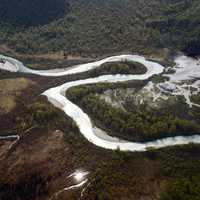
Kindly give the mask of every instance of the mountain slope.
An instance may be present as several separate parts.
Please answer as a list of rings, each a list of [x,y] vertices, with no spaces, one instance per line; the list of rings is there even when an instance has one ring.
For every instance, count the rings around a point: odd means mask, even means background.
[[[166,47],[184,51],[190,54],[200,54],[200,49],[199,45],[200,37],[200,30],[199,26],[200,20],[200,6],[197,0],[164,0],[122,0],[86,0],[79,0],[75,1],[69,0],[67,6],[67,11],[64,16],[58,19],[54,16],[54,21],[42,26],[37,26],[21,30],[16,33],[14,28],[5,31],[5,26],[2,34],[3,42],[6,42],[17,51],[24,53],[33,53],[64,50],[68,53],[76,52],[77,53],[96,54],[111,53],[119,51],[142,51],[145,49],[165,48]],[[53,0],[58,3],[62,0]],[[36,14],[39,11],[35,10]]]
[[[4,0],[0,0],[0,17],[1,21],[19,26],[34,26],[44,24],[63,16],[64,12],[67,7],[65,0],[34,0],[31,1],[27,0],[14,0],[10,1]]]

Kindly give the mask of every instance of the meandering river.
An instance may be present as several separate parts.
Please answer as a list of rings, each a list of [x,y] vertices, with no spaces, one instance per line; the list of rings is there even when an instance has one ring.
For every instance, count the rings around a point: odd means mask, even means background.
[[[156,74],[160,74],[164,71],[164,67],[157,63],[152,61],[146,60],[144,57],[136,55],[126,55],[114,56],[103,59],[99,61],[83,64],[77,65],[70,68],[65,69],[45,70],[34,70],[30,69],[23,65],[23,63],[13,58],[8,57],[1,55],[0,58],[3,62],[0,62],[0,68],[6,70],[14,72],[18,72],[29,73],[38,75],[43,76],[52,76],[54,77],[59,76],[70,75],[74,74],[88,71],[101,66],[103,63],[110,62],[116,62],[125,60],[138,62],[144,65],[147,69],[146,74],[136,75],[105,75],[93,78],[68,82],[60,86],[49,89],[43,93],[53,105],[59,108],[64,111],[67,115],[73,119],[77,125],[79,129],[81,134],[90,142],[97,146],[108,149],[114,150],[119,149],[123,151],[145,151],[150,147],[159,148],[169,146],[185,144],[192,143],[200,143],[200,135],[170,137],[156,140],[151,142],[141,143],[137,143],[121,140],[117,138],[113,138],[102,131],[93,126],[90,118],[82,109],[66,98],[65,93],[69,88],[76,86],[88,84],[100,83],[107,82],[112,83],[128,81],[135,80],[146,80],[152,76]]]

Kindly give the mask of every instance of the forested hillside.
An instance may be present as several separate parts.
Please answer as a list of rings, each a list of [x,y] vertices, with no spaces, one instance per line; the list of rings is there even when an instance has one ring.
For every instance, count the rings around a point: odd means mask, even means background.
[[[15,0],[9,1],[5,0],[1,0],[0,3],[0,16],[1,22],[8,23],[9,23],[16,26],[34,26],[44,24],[50,22],[51,20],[55,20],[64,15],[65,11],[67,8],[67,3],[63,0],[34,0],[28,1],[30,0]]]
[[[111,0],[70,0],[66,1],[62,0],[40,1],[36,0],[32,1],[26,0],[20,2],[15,0],[11,2],[1,0],[0,11],[1,21],[8,23],[1,26],[0,35],[2,44],[6,43],[17,51],[23,53],[40,53],[63,50],[69,53],[100,54],[111,53],[119,51],[142,51],[146,49],[170,48],[187,52],[194,55],[200,53],[200,7],[199,0]],[[25,26],[25,28],[20,27]]]
[[[200,200],[200,12],[200,0],[0,0],[0,200]],[[181,51],[191,56],[183,56],[177,53]]]

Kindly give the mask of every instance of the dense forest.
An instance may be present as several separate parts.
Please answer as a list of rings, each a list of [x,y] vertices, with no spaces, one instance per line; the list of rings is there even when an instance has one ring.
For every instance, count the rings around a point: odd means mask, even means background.
[[[70,0],[66,1],[62,0],[40,1],[36,0],[32,1],[28,0],[16,4],[17,0],[10,2],[1,0],[0,7],[1,28],[0,29],[1,43],[8,45],[17,51],[23,53],[43,53],[63,50],[68,54],[76,53],[82,55],[101,54],[123,51],[130,51],[139,52],[168,47],[174,50],[181,50],[192,55],[200,54],[200,29],[199,25],[200,21],[200,5],[198,0],[175,0],[177,1],[168,0],[164,1],[160,0],[123,0],[125,1],[117,0],[80,0],[74,1]],[[16,32],[16,27],[20,30]]]
[[[48,103],[45,97],[39,96],[37,99],[37,101],[29,105],[24,104],[22,101],[18,100],[17,101],[22,104],[20,108],[15,108],[14,113],[13,115],[5,114],[5,115],[4,119],[1,118],[2,123],[0,128],[4,134],[10,133],[11,132],[16,134],[19,133],[23,135],[25,132],[31,128],[36,127],[44,127],[48,129],[54,127],[52,128],[57,128],[61,130],[69,129],[69,128],[66,122],[65,124],[65,118],[66,120],[64,113],[60,112],[59,110]],[[7,125],[10,123],[12,126]]]
[[[36,76],[28,74],[1,72],[2,88],[1,97],[8,96],[0,102],[9,104],[12,99],[15,106],[7,112],[0,113],[0,136],[15,134],[20,135],[20,140],[15,142],[0,140],[0,200],[32,200],[36,199],[45,200],[49,199],[90,200],[116,200],[120,199],[135,200],[148,199],[165,200],[200,200],[200,145],[191,143],[187,145],[183,145],[159,149],[147,148],[145,152],[121,152],[120,149],[113,151],[98,147],[86,140],[80,132],[75,122],[59,109],[53,106],[41,93],[48,89],[70,81],[108,74],[145,74],[146,68],[141,63],[124,61],[116,63],[105,63],[99,68],[76,75],[53,78]],[[15,57],[34,69],[51,69],[59,67],[66,67],[93,60],[97,56],[102,57],[106,54],[112,55],[118,52],[151,53],[163,54],[162,48],[172,56],[174,51],[184,51],[187,55],[200,55],[200,7],[199,0],[10,0],[0,0],[0,52]],[[112,136],[133,141],[142,142],[170,136],[200,134],[200,108],[193,106],[191,109],[179,95],[173,102],[166,101],[161,107],[153,108],[145,102],[141,106],[136,105],[130,95],[119,107],[113,105],[104,98],[107,92],[114,90],[131,90],[136,94],[149,80],[143,81],[136,80],[122,83],[101,83],[70,88],[66,93],[67,98],[78,105],[91,117],[93,124],[105,131]],[[88,171],[87,182],[81,187],[68,190],[66,188],[73,185],[73,180],[69,179],[70,174],[79,170]],[[44,53],[52,53],[52,55],[63,54],[63,58],[71,58],[60,60],[56,57],[52,60],[44,57]],[[160,75],[155,75],[149,79],[156,84],[168,79]],[[191,96],[192,102],[200,103],[200,94]],[[167,67],[169,60],[162,62],[158,57],[158,61]],[[16,80],[22,77],[26,77],[24,81]],[[21,88],[26,83],[27,87]],[[76,180],[75,184],[80,184]]]
[[[144,103],[139,106],[135,106],[127,102],[124,103],[125,111],[121,108],[113,107],[103,99],[96,95],[98,93],[100,94],[108,88],[112,88],[112,84],[89,85],[76,87],[69,89],[66,93],[67,97],[72,101],[81,106],[85,112],[89,114],[92,118],[97,126],[100,127],[113,136],[116,136],[123,139],[142,142],[168,137],[182,135],[189,135],[198,134],[200,130],[198,113],[200,112],[200,109],[195,108],[191,110],[184,102],[182,98],[178,99],[176,103],[172,106],[170,110],[168,108],[162,107],[162,109],[151,109],[148,105]],[[122,85],[119,87],[127,87],[126,85]]]
[[[110,62],[102,64],[100,68],[96,68],[86,73],[90,76],[89,77],[111,74],[143,74],[147,71],[146,70],[145,66],[141,64],[136,62],[132,62],[124,60],[124,61],[116,63],[117,62]]]
[[[9,23],[16,26],[32,26],[41,25],[57,19],[60,17],[62,17],[67,10],[68,9],[68,5],[65,0],[42,0],[44,1],[36,0],[29,1],[25,0],[20,0],[22,1],[15,0],[9,1],[5,0],[1,0],[0,3],[0,16],[1,22],[8,23]]]

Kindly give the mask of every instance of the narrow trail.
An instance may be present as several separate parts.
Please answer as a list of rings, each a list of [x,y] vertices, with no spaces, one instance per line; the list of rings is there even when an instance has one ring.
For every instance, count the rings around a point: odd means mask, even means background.
[[[8,136],[0,136],[0,141],[3,140],[4,141],[8,141],[6,140],[10,141],[14,141],[9,145],[8,149],[11,149],[13,145],[14,145],[20,140],[20,136],[18,135],[10,135]]]

